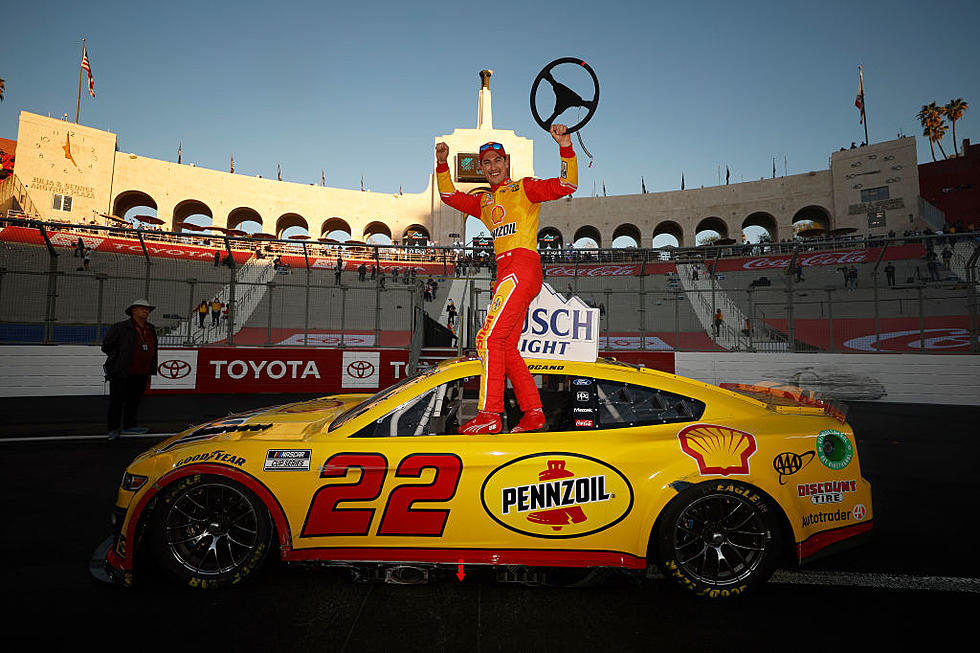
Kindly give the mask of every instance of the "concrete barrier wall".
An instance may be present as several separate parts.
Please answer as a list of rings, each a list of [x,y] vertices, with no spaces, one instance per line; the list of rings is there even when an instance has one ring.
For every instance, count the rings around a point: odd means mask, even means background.
[[[788,383],[815,391],[824,397],[845,400],[980,406],[980,357],[953,355],[872,354],[774,354],[679,352],[674,354],[674,367],[677,374],[714,384],[729,382],[754,383]],[[103,395],[105,390],[101,368],[105,358],[97,346],[32,346],[0,346],[0,397],[25,397]],[[350,390],[340,383],[341,368],[349,362],[340,360],[338,351],[330,350],[331,359],[326,363],[319,363],[319,357],[329,354],[326,350],[298,349],[281,350],[285,358],[316,359],[323,371],[322,377],[304,379],[309,382],[322,381],[305,391],[341,392]],[[404,371],[404,364],[396,352],[388,349],[374,364],[380,366],[370,391],[394,382]],[[238,347],[220,353],[234,358],[276,357],[276,351]],[[285,388],[298,389],[299,373],[306,369],[306,363],[295,365],[283,366],[289,373],[272,377],[283,382]],[[199,382],[196,387],[174,387],[173,391],[194,392],[211,391]],[[203,361],[199,365],[209,373],[227,368]],[[259,386],[254,388],[236,388],[237,392],[274,391],[271,387]],[[153,385],[159,391],[169,391],[164,378],[158,378]],[[251,368],[243,382],[260,375]],[[189,356],[201,351],[186,350]]]
[[[677,352],[675,356],[675,373],[713,384],[728,382],[751,383],[767,382],[788,383],[812,390],[827,399],[980,406],[980,357],[955,355],[876,354],[772,354]]]

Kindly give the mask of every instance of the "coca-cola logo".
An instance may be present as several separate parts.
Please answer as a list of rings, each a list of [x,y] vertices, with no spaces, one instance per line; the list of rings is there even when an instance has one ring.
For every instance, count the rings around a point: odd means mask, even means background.
[[[805,255],[798,258],[799,265],[804,266],[855,264],[869,262],[871,258],[871,250],[862,250],[847,252],[827,252]],[[742,269],[762,269],[785,268],[793,257],[787,256],[779,257],[765,257],[747,260],[742,265]]]
[[[844,342],[844,347],[855,350],[869,352],[882,351],[953,350],[970,348],[970,335],[968,329],[956,328],[933,328],[921,330],[917,329],[889,332],[876,335],[872,334],[850,339]]]
[[[546,268],[548,276],[561,277],[572,277],[576,276],[585,277],[612,276],[636,276],[639,272],[639,265],[635,264],[621,265],[585,266],[555,266]]]

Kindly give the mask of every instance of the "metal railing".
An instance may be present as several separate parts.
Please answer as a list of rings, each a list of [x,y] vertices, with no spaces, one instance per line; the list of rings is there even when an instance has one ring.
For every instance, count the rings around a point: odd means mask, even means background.
[[[494,261],[487,250],[455,247],[412,248],[364,245],[350,246],[145,232],[92,225],[63,225],[13,218],[1,222],[23,228],[18,239],[0,238],[0,343],[99,343],[107,326],[125,317],[123,311],[134,298],[145,297],[158,307],[152,315],[164,344],[189,347],[212,343],[259,346],[370,346],[410,348],[417,359],[422,346],[420,310],[437,319],[442,315],[451,281],[460,278],[456,261],[468,262],[457,327],[459,349],[472,348],[490,297]],[[789,256],[787,264],[762,270],[773,277],[772,285],[759,287],[750,282],[760,271],[717,272],[722,261],[746,255],[742,246],[654,250],[584,250],[543,253],[547,280],[556,291],[573,293],[601,310],[600,349],[837,352],[898,350],[973,353],[978,351],[977,267],[980,249],[972,235],[950,242],[948,236],[914,236],[888,240],[847,241],[848,249],[879,248],[877,258],[860,264],[860,283],[852,289],[834,265],[808,265],[805,279],[797,282],[792,263],[808,254],[841,247],[840,241],[802,242],[752,246],[759,256]],[[936,253],[931,268],[928,258],[895,260],[900,271],[892,282],[885,276],[884,251],[908,240]],[[316,265],[339,255],[343,262],[366,261],[376,270],[374,275]],[[430,276],[440,283],[435,302],[422,302],[421,286]],[[198,304],[216,299],[223,305],[217,316],[199,317]],[[97,247],[86,262],[83,250],[109,238],[114,248]],[[293,265],[272,265],[272,256],[292,256]],[[955,251],[947,266],[939,253],[950,243]],[[628,269],[602,270],[601,265],[635,264]],[[719,308],[725,316],[717,328],[712,317]],[[82,250],[71,247],[81,237]]]

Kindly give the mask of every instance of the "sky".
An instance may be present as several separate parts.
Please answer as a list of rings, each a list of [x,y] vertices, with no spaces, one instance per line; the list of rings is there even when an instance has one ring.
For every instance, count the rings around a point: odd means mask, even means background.
[[[434,137],[476,125],[480,69],[492,68],[493,126],[534,140],[535,175],[546,178],[559,172],[555,142],[533,120],[529,106],[529,89],[539,70],[559,57],[579,57],[594,67],[601,87],[597,112],[580,134],[594,159],[581,158],[579,196],[632,194],[665,191],[679,189],[683,175],[687,189],[724,183],[727,166],[733,183],[771,176],[774,158],[778,175],[828,169],[831,152],[865,138],[855,103],[859,65],[863,66],[870,141],[916,135],[919,162],[933,160],[916,116],[922,105],[961,97],[973,106],[956,125],[957,138],[980,139],[975,127],[980,113],[980,4],[973,0],[825,2],[712,1],[671,3],[630,1],[534,3],[505,1],[477,3],[362,1],[347,3],[299,0],[259,1],[34,0],[7,4],[0,75],[6,82],[5,100],[0,104],[0,137],[16,139],[19,111],[74,118],[82,37],[86,41],[96,85],[96,99],[82,93],[80,123],[117,133],[122,151],[173,161],[180,143],[183,162],[225,171],[233,154],[237,173],[275,178],[278,163],[285,181],[320,184],[322,169],[329,187],[359,188],[388,193],[425,191],[432,165]],[[574,72],[555,72],[587,98],[592,92]],[[950,134],[942,145],[953,152]]]

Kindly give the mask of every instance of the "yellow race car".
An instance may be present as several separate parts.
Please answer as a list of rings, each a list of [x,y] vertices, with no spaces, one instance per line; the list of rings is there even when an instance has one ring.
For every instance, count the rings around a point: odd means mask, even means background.
[[[458,425],[475,414],[480,361],[466,358],[443,362],[374,395],[337,395],[233,416],[182,432],[138,456],[125,471],[113,514],[115,532],[96,552],[91,569],[99,578],[131,585],[135,559],[154,560],[180,582],[203,589],[244,582],[274,550],[287,562],[315,562],[374,570],[376,577],[405,583],[460,566],[491,565],[509,580],[539,581],[548,570],[618,568],[641,575],[653,565],[694,593],[714,597],[734,596],[764,581],[786,556],[802,563],[869,536],[873,518],[870,483],[862,479],[853,431],[833,408],[793,390],[748,386],[720,387],[607,359],[591,363],[527,360],[538,381],[547,419],[546,431],[520,434],[456,435]],[[520,418],[516,405],[509,399],[505,425]]]

